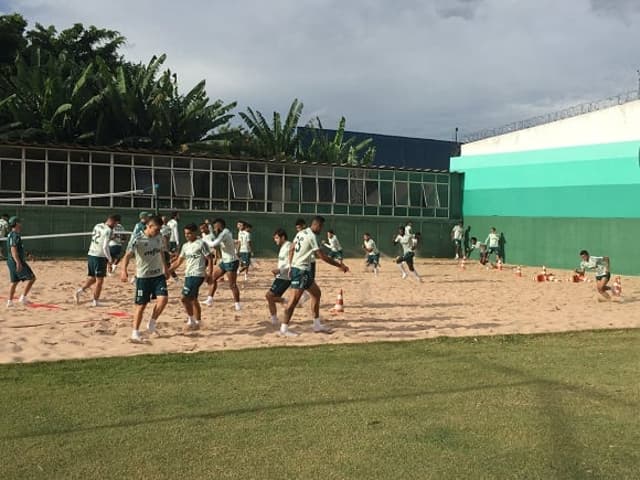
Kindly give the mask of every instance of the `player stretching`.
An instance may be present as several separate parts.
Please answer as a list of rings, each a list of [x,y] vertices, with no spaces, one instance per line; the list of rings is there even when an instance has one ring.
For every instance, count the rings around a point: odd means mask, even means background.
[[[235,248],[235,243],[232,234],[226,227],[225,221],[219,218],[214,220],[213,225],[214,231],[216,238],[211,245],[214,248],[220,247],[221,255],[221,260],[215,268],[213,272],[212,282],[207,299],[204,304],[208,306],[213,306],[213,297],[217,288],[217,281],[222,277],[226,275],[235,303],[234,306],[236,311],[241,310],[240,295],[236,280],[239,263]]]
[[[244,272],[244,280],[248,280],[248,274],[251,263],[252,249],[251,233],[250,233],[248,224],[243,221],[237,221],[238,237],[237,243],[240,260],[240,268],[239,273]]]
[[[590,255],[587,250],[581,250],[580,255],[582,260],[579,267],[576,272],[584,275],[587,269],[588,270],[596,269],[596,273],[595,277],[596,281],[596,288],[598,292],[606,301],[611,300],[611,297],[607,291],[611,289],[607,285],[611,277],[610,270],[610,258],[606,256],[599,257]]]
[[[319,247],[316,236],[320,233],[325,221],[323,217],[317,216],[312,219],[311,226],[299,232],[293,242],[289,253],[291,287],[294,291],[293,296],[285,312],[285,318],[280,329],[280,334],[284,336],[298,336],[288,329],[293,313],[305,289],[311,295],[311,309],[313,316],[313,332],[331,332],[330,328],[322,324],[320,320],[319,310],[321,291],[316,282],[311,269],[311,258],[314,256],[340,269],[345,273],[349,270],[347,266],[327,256]]]
[[[167,280],[169,273],[164,261],[162,240],[159,234],[163,219],[157,216],[152,216],[147,221],[144,231],[131,238],[125,254],[121,271],[121,281],[126,283],[128,279],[127,267],[132,256],[135,256],[136,266],[135,295],[135,305],[131,341],[138,343],[143,341],[139,330],[145,308],[151,299],[157,299],[152,312],[151,317],[147,324],[147,330],[151,333],[156,332],[156,322],[167,304],[168,299]]]
[[[415,268],[413,263],[415,254],[414,251],[416,245],[414,243],[414,236],[407,234],[404,227],[400,227],[398,230],[398,234],[394,241],[394,245],[401,244],[403,255],[396,258],[396,262],[402,274],[402,279],[406,279],[408,275],[402,264],[404,262],[409,270],[416,278],[420,283],[422,280]]]
[[[274,326],[278,326],[276,303],[284,303],[285,301],[282,296],[289,287],[291,283],[289,279],[289,255],[291,248],[291,242],[288,241],[286,232],[282,229],[279,229],[274,232],[273,238],[276,245],[280,247],[278,257],[277,268],[272,271],[274,279],[269,291],[267,291],[266,296],[271,321]]]
[[[112,235],[112,228],[118,223],[120,219],[119,215],[110,215],[104,223],[96,224],[93,229],[87,260],[88,268],[87,278],[83,286],[77,289],[74,295],[74,301],[77,306],[80,303],[81,295],[95,283],[92,302],[92,306],[96,307],[100,306],[99,301],[103,286],[104,278],[107,274],[108,266],[112,261],[109,245]]]
[[[367,254],[366,261],[366,266],[367,270],[370,266],[373,266],[373,271],[376,276],[378,275],[379,267],[379,261],[380,255],[375,242],[372,238],[369,233],[363,233],[363,247]]]
[[[198,329],[201,319],[201,308],[198,300],[199,290],[200,286],[204,283],[205,279],[210,280],[213,269],[213,262],[211,258],[211,253],[209,248],[203,240],[198,238],[198,226],[194,224],[189,224],[184,229],[184,233],[186,241],[182,246],[181,252],[170,268],[170,272],[174,272],[186,259],[186,265],[184,283],[181,300],[184,306],[188,317],[187,326],[192,329]]]
[[[12,307],[14,297],[18,282],[26,282],[23,292],[19,299],[20,304],[27,305],[30,303],[27,297],[36,279],[35,275],[25,260],[24,250],[21,237],[22,225],[21,219],[15,216],[8,219],[8,226],[10,230],[7,236],[7,262],[10,278],[10,284],[9,296],[7,302],[7,307]]]

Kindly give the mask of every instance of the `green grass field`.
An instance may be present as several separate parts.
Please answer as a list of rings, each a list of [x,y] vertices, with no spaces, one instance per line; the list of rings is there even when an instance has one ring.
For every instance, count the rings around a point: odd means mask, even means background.
[[[196,354],[152,356],[0,366],[0,478],[99,478],[272,479],[521,478],[526,479],[583,478],[639,479],[640,473],[640,331],[606,331],[555,335],[496,337],[298,348],[284,348]]]

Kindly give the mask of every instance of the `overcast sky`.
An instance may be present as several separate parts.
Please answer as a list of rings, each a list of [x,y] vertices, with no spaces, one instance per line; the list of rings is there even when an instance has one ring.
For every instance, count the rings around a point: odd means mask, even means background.
[[[148,61],[153,54],[167,53],[169,67],[177,73],[184,92],[204,77],[210,98],[237,101],[240,111],[249,106],[269,115],[274,109],[285,113],[294,97],[304,101],[303,123],[318,114],[326,127],[333,128],[342,114],[346,117],[348,130],[418,137],[452,139],[455,126],[462,134],[531,117],[586,101],[596,100],[637,88],[640,57],[635,50],[640,44],[640,0],[180,0],[0,0],[0,12],[21,12],[30,23],[54,24],[59,30],[78,22],[119,30],[129,41],[123,53],[132,61]]]

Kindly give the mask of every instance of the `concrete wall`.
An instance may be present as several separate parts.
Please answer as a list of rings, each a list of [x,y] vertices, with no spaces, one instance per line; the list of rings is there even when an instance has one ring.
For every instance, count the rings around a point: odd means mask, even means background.
[[[570,118],[497,136],[462,145],[461,156],[491,154],[545,149],[579,145],[587,145],[635,140],[639,139],[640,113],[640,100]]]

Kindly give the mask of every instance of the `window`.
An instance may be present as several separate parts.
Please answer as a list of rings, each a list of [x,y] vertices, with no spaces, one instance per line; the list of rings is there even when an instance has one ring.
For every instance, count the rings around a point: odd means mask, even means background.
[[[335,187],[335,203],[345,204],[349,204],[349,187],[347,179],[335,179],[334,183]]]
[[[229,174],[225,173],[215,172],[212,175],[212,198],[224,200],[227,200],[229,196],[229,182],[228,178]]]
[[[231,173],[231,180],[233,195],[234,199],[253,199],[248,174]]]
[[[45,162],[26,162],[26,170],[25,174],[26,190],[28,191],[41,192],[45,192]]]
[[[391,206],[394,204],[393,199],[393,183],[391,182],[381,181],[379,185],[380,191],[380,200],[382,205]]]
[[[395,182],[395,206],[408,206],[409,202],[408,185],[406,182]]]
[[[322,203],[333,203],[333,181],[329,178],[318,178],[318,201]]]
[[[57,150],[48,150],[48,160],[51,161],[63,162],[67,162],[68,157],[67,155],[67,151]]]
[[[193,178],[194,196],[201,198],[210,198],[210,179],[209,172],[199,171],[193,171]]]
[[[423,183],[423,191],[425,206],[430,208],[435,207],[439,207],[439,204],[437,196],[437,192],[434,183]]]
[[[362,205],[364,202],[364,185],[362,179],[356,179],[352,178],[350,181],[350,199],[349,203],[353,205]]]
[[[0,163],[0,189],[4,190],[21,191],[21,162],[17,160],[2,160]]]
[[[265,179],[264,175],[260,174],[250,174],[250,182],[251,190],[253,197],[251,197],[255,200],[263,201],[265,198]]]
[[[380,193],[378,183],[377,181],[365,181],[366,199],[366,205],[375,206],[380,205]]]
[[[153,179],[153,173],[151,169],[133,169],[134,176],[133,178],[134,190],[141,190],[145,191],[141,194],[151,195],[153,192],[153,188],[154,184]]]
[[[283,202],[282,177],[278,175],[268,175],[268,183],[267,200],[275,202]]]
[[[71,162],[80,163],[88,163],[89,161],[90,156],[90,152],[86,151],[71,151],[69,155],[70,155],[70,160]]]
[[[422,184],[418,183],[410,183],[409,186],[410,204],[414,207],[418,207],[422,206],[423,194]]]
[[[111,156],[110,154],[106,153],[93,152],[91,155],[91,160],[93,164],[110,164]]]
[[[156,186],[156,194],[167,198],[171,196],[172,188],[172,176],[170,170],[154,170],[154,179]],[[152,191],[149,192],[152,193]]]
[[[439,206],[444,208],[448,208],[448,185],[444,184],[438,184],[437,187],[437,192],[439,204]]]
[[[67,164],[48,163],[48,192],[63,193],[67,193]]]
[[[21,159],[22,157],[22,152],[21,148],[13,147],[0,147],[0,157],[10,159]]]
[[[114,167],[113,172],[113,177],[114,193],[118,192],[129,191],[131,190],[131,177],[130,168],[126,167]]]
[[[174,195],[181,197],[192,197],[194,193],[191,175],[189,171],[173,171],[173,179]]]
[[[71,171],[70,180],[70,189],[71,193],[89,193],[89,165],[70,164]]]
[[[301,180],[302,202],[313,203],[317,202],[317,188],[316,179],[314,178],[303,177]]]
[[[287,176],[285,179],[285,201],[289,202],[293,202],[300,203],[300,185],[298,177],[291,177]]]
[[[106,166],[94,166],[92,168],[91,185],[92,183],[92,193],[97,194],[110,193],[110,167]],[[91,205],[96,206],[110,206],[110,197],[91,198]]]

